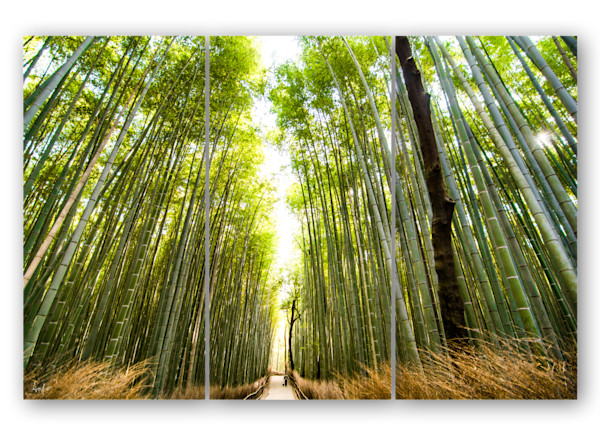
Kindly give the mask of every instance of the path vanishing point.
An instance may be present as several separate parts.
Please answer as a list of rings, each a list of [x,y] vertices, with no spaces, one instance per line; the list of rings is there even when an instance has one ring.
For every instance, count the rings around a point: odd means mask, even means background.
[[[292,387],[288,384],[287,386],[283,386],[284,378],[283,376],[271,376],[270,379],[269,384],[267,388],[268,390],[265,396],[260,399],[265,400],[296,400]]]

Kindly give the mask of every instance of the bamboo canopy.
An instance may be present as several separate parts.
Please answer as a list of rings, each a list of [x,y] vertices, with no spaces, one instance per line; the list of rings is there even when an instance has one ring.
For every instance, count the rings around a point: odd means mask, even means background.
[[[151,395],[161,398],[178,389],[203,385],[207,374],[211,385],[223,388],[250,384],[267,375],[272,356],[284,356],[305,379],[331,380],[340,375],[362,375],[395,359],[419,368],[432,352],[442,352],[457,337],[475,346],[483,340],[502,350],[506,338],[519,341],[520,353],[534,360],[547,355],[559,360],[577,345],[577,272],[577,51],[574,37],[410,37],[399,39],[403,47],[397,60],[391,37],[299,37],[300,57],[267,71],[254,38],[211,36],[207,52],[204,37],[35,37],[24,42],[23,147],[24,370],[54,367],[69,361],[105,360],[115,367],[152,362]],[[294,181],[286,194],[286,205],[301,224],[294,238],[299,257],[285,272],[276,270],[277,237],[273,212],[277,199],[277,182],[261,173],[268,145],[288,156]],[[274,132],[261,131],[253,115],[258,100],[269,101],[278,123]],[[453,209],[442,218],[440,197]],[[401,71],[408,62],[415,73],[410,80]],[[206,54],[210,63],[210,78],[202,71]],[[422,102],[414,105],[414,86],[418,87]],[[422,121],[429,121],[426,145]],[[205,319],[207,296],[210,312]]]

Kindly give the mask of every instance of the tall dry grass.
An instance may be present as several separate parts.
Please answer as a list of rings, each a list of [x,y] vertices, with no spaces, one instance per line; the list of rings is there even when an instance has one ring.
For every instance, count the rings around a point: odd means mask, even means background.
[[[348,399],[391,399],[391,368],[389,364],[387,365],[382,365],[377,369],[365,368],[365,375],[346,375],[336,374],[334,380],[325,381],[321,380],[313,380],[302,378],[296,370],[291,373],[298,388],[309,399],[329,400]]]
[[[422,371],[408,365],[398,365],[396,376],[396,398],[401,399],[577,399],[577,365],[576,352],[566,353],[564,361],[552,358],[543,358],[533,359],[519,352],[517,341],[503,340],[501,349],[485,343],[476,348],[466,347],[447,354],[425,353],[426,357]]]
[[[488,343],[481,343],[478,347],[465,346],[457,350],[435,353],[422,351],[423,361],[422,370],[406,364],[398,364],[396,374],[396,399],[577,399],[577,361],[576,352],[567,353],[563,352],[565,359],[543,358],[532,359],[530,355],[519,352],[519,346],[523,341],[512,340],[500,340],[501,348]],[[309,399],[390,399],[391,367],[388,362],[376,369],[365,368],[366,374],[349,376],[337,375],[335,381],[326,382],[303,379],[294,370],[293,374],[298,386]]]
[[[62,365],[50,371],[37,368],[27,372],[24,376],[24,399],[31,399],[146,399],[150,398],[148,384],[151,379],[151,373],[148,362],[141,362],[125,368],[112,368],[109,362],[70,362]]]
[[[128,367],[114,368],[107,362],[98,362],[94,361],[80,362],[73,361],[59,365],[49,365],[43,369],[39,368],[28,371],[24,376],[24,399],[68,399],[73,400],[124,399],[133,400],[152,399],[152,381],[153,377],[151,360],[147,360]],[[204,386],[192,386],[187,388],[178,387],[171,393],[161,395],[157,399],[204,399]]]
[[[228,387],[210,386],[210,399],[238,399],[242,400],[251,394],[255,392],[262,386],[264,387],[268,382],[270,377],[270,371],[267,375],[252,383],[234,387]]]
[[[337,375],[337,381],[343,393],[344,399],[391,399],[391,365],[382,364],[376,369],[364,368],[366,374],[362,375],[347,376],[341,375]]]
[[[170,395],[166,395],[161,397],[160,399],[181,400],[199,400],[205,398],[205,389],[204,385],[198,385],[200,386],[180,387],[176,388]]]
[[[328,381],[304,379],[295,370],[291,372],[291,374],[298,388],[308,399],[318,399],[322,400],[329,399],[344,399],[343,394],[337,382],[335,381]]]
[[[43,368],[36,368],[27,372],[24,376],[24,399],[86,399],[90,400],[105,399],[152,399],[152,363],[148,361],[141,362],[125,368],[113,368],[109,362],[98,362],[94,361],[80,362],[73,361],[60,365],[49,365]],[[222,388],[215,386],[210,387],[210,399],[243,399],[268,382],[270,374],[255,382],[237,387],[228,387]],[[177,387],[173,392],[162,394],[158,399],[205,399],[205,393],[204,386]]]
[[[483,343],[476,348],[466,347],[443,354],[421,352],[424,357],[422,370],[406,364],[397,364],[396,381],[396,399],[577,399],[577,352],[565,353],[565,361],[548,358],[534,360],[519,352],[519,342],[506,340],[501,342],[502,348]],[[125,368],[112,368],[108,362],[80,362],[72,362],[44,371],[38,368],[27,372],[24,376],[24,399],[151,399],[152,366],[147,360]],[[375,369],[365,369],[366,375],[343,376],[338,374],[333,381],[316,381],[302,378],[296,371],[292,372],[293,381],[308,399],[390,399],[391,367],[387,364]],[[210,387],[210,399],[242,399],[269,382],[270,373],[256,382],[236,387]],[[160,399],[204,399],[204,386],[193,386],[186,389],[180,388]]]

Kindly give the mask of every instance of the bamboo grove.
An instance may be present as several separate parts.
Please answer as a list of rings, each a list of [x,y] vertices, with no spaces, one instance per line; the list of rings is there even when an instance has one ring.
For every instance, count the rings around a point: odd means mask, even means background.
[[[223,388],[251,383],[267,375],[280,307],[293,308],[289,356],[302,378],[330,380],[338,376],[362,376],[395,360],[419,367],[431,354],[448,350],[436,262],[432,205],[419,135],[402,70],[391,37],[300,37],[300,59],[280,64],[269,77],[253,37],[210,37],[209,130],[205,131],[205,37],[26,37],[24,38],[23,179],[24,369],[57,367],[66,362],[105,361],[117,368],[147,361],[152,368],[151,393],[154,398],[205,383],[206,357],[210,364],[210,385]],[[514,341],[524,356],[561,359],[577,345],[577,42],[575,37],[459,37],[409,37],[413,57],[430,100],[431,118],[444,186],[454,205],[451,240],[458,290],[464,306],[460,316],[467,338],[474,346],[482,341],[502,351],[503,344]],[[296,239],[300,259],[284,275],[274,270],[277,243],[273,210],[276,188],[261,172],[266,143],[272,140],[289,155],[295,180],[285,200],[301,224]],[[252,117],[255,101],[268,98],[277,117],[277,131],[265,136]],[[282,282],[290,280],[289,300],[280,306]],[[205,319],[205,283],[209,289],[210,319]],[[205,357],[205,325],[208,320],[210,355]]]
[[[431,80],[438,87],[439,99],[433,100],[433,119],[442,169],[448,190],[457,204],[454,219],[454,253],[460,292],[465,305],[465,323],[472,337],[494,342],[497,336],[526,339],[523,346],[536,354],[547,354],[559,358],[575,344],[576,335],[577,278],[576,274],[577,234],[576,89],[576,76],[571,75],[557,48],[562,46],[558,39],[546,38],[544,57],[528,37],[488,38],[457,37],[455,41],[444,42],[437,38],[423,38],[421,63],[430,62]],[[419,293],[421,301],[411,295],[407,301],[398,300],[398,306],[407,305],[413,317],[414,337],[418,347],[435,349],[445,342],[439,318],[439,301],[435,300],[435,273],[430,261],[410,252],[413,265],[423,265]],[[404,129],[397,131],[403,164],[399,172],[407,202],[422,202],[425,208],[414,208],[412,221],[425,222],[432,217],[427,197],[420,194],[413,181],[422,178],[422,159],[415,144],[415,130],[409,115],[401,115],[397,122]],[[399,79],[396,100],[400,114],[410,113],[403,84]],[[430,293],[438,311],[428,314],[422,295]],[[428,238],[422,238],[419,244],[425,254],[431,251]],[[411,337],[400,328],[401,344],[410,343]],[[409,349],[399,347],[402,359],[409,359]],[[539,85],[544,74],[546,91]],[[544,59],[556,62],[552,69]],[[419,226],[420,234],[425,235],[424,226]],[[408,271],[407,265],[398,271]]]
[[[67,361],[106,360],[119,367],[149,360],[153,366],[152,394],[162,396],[176,388],[204,385],[204,264],[205,233],[204,172],[205,112],[204,37],[98,37],[94,38],[36,37],[24,39],[24,204],[24,363],[27,368],[55,366]],[[211,331],[223,331],[223,318],[244,322],[227,326],[258,345],[251,354],[215,335],[212,359],[219,360],[218,347],[228,350],[223,366],[245,380],[253,380],[266,371],[265,357],[269,352],[272,315],[265,273],[271,258],[272,236],[261,222],[270,205],[269,187],[253,179],[261,149],[249,117],[253,96],[263,87],[256,51],[246,38],[223,38],[210,39],[210,224],[210,277],[212,304]],[[236,312],[223,303],[237,289]],[[222,380],[219,371],[210,379]],[[241,198],[241,191],[253,194]]]
[[[395,65],[395,168],[391,165],[390,38],[305,37],[300,64],[280,66],[277,86],[271,93],[301,186],[289,200],[302,220],[301,320],[293,331],[295,361],[302,377],[331,378],[333,373],[352,373],[390,360],[389,318],[391,282],[396,279],[396,351],[398,360],[419,366],[429,351],[442,352],[447,346],[441,314],[431,229],[432,212],[417,130],[398,61]],[[464,304],[463,324],[470,338],[502,346],[507,338],[516,338],[523,354],[546,355],[559,359],[577,343],[577,109],[576,40],[571,37],[545,37],[534,43],[528,37],[459,37],[452,39],[425,37],[409,39],[426,88],[431,95],[432,119],[445,185],[455,204],[452,240],[459,292]]]
[[[293,167],[301,184],[288,201],[302,220],[302,272],[299,276],[300,288],[300,319],[292,336],[295,342],[292,346],[300,375],[310,378],[331,378],[334,372],[353,373],[389,360],[391,352],[390,332],[389,225],[389,197],[386,179],[390,169],[381,152],[380,142],[387,142],[378,111],[372,111],[369,105],[382,108],[381,117],[389,117],[389,101],[383,78],[389,70],[389,57],[382,39],[305,38],[303,42],[302,65],[283,65],[278,72],[278,84],[271,92],[281,128],[285,130]],[[363,71],[370,74],[368,81]]]

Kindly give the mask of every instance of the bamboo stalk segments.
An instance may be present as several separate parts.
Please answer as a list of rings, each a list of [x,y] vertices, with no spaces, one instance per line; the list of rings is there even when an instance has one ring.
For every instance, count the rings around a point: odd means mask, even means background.
[[[391,187],[388,139],[383,133],[389,107],[376,102],[374,89],[385,90],[386,82],[378,81],[376,55],[390,49],[385,40],[331,37],[303,39],[303,64],[280,68],[280,86],[273,94],[282,127],[289,131],[293,159],[302,186],[298,195],[298,213],[304,222],[302,302],[306,320],[293,328],[295,365],[308,378],[328,378],[328,371],[352,373],[358,364],[369,366],[381,361],[368,356],[373,348],[364,332],[385,330],[385,325],[361,320],[359,315],[371,309],[354,286],[370,291],[388,283],[391,239],[389,210],[396,207],[396,263],[401,291],[397,297],[397,356],[401,360],[418,364],[422,357],[416,350],[438,350],[448,339],[441,307],[447,297],[439,293],[440,283],[433,249],[436,232],[432,232],[432,206],[425,182],[428,175],[407,90],[398,69],[396,137],[400,149],[396,158],[397,184]],[[525,62],[510,38],[465,38],[452,41],[429,38],[411,39],[417,67],[422,70],[422,81],[431,94],[433,130],[440,156],[440,167],[450,196],[456,203],[452,238],[459,293],[466,306],[459,322],[467,328],[468,336],[500,344],[496,337],[530,338],[532,346],[523,349],[524,353],[549,354],[560,359],[576,338],[576,182],[559,174],[576,173],[576,124],[563,114],[575,113],[569,98],[557,96],[551,103],[552,91],[540,89],[541,76],[529,67],[513,72]],[[574,75],[558,70],[565,89],[576,96]],[[539,45],[548,57],[556,48],[546,38]],[[511,97],[522,91],[529,82],[528,102]],[[394,188],[396,205],[384,198]],[[547,137],[547,149],[536,137]],[[491,63],[496,56],[505,69]],[[353,357],[342,356],[347,349]]]
[[[278,116],[278,123],[285,130],[293,167],[300,184],[290,201],[302,224],[302,274],[296,278],[300,317],[292,331],[294,364],[301,376],[314,379],[332,379],[334,373],[349,374],[360,373],[367,367],[374,368],[390,359],[390,270],[391,264],[389,210],[389,162],[384,161],[388,151],[385,120],[389,118],[389,106],[386,102],[386,88],[381,73],[389,68],[383,38],[302,38],[303,62],[299,65],[284,65],[277,71],[278,83],[271,94]],[[407,324],[407,335],[412,334]]]
[[[24,98],[27,114],[24,135],[24,243],[25,370],[74,360],[105,359],[115,367],[150,360],[153,372],[152,395],[163,398],[180,389],[204,385],[204,188],[203,140],[209,135],[211,220],[211,276],[213,305],[219,310],[221,297],[239,289],[237,311],[226,316],[241,322],[225,336],[214,336],[214,359],[225,349],[229,360],[225,377],[235,373],[234,383],[251,382],[266,373],[272,330],[273,311],[267,273],[272,254],[272,239],[265,217],[272,203],[267,185],[253,180],[260,157],[260,142],[251,126],[249,115],[255,93],[261,87],[256,50],[247,38],[216,38],[211,41],[211,132],[204,130],[204,38],[114,37],[81,39],[70,56],[68,52],[76,40],[55,37],[45,39],[41,50],[50,56],[48,70],[58,67],[48,80],[39,75],[44,56],[36,56],[25,73]],[[223,333],[222,318],[212,314],[214,331]],[[227,342],[239,335],[235,340],[253,344],[252,348]],[[250,193],[250,198],[242,198],[240,192]]]
[[[576,306],[577,302],[576,261],[572,249],[576,244],[576,194],[566,180],[556,175],[569,172],[576,163],[572,153],[576,148],[576,125],[567,116],[576,112],[564,92],[576,93],[576,82],[563,71],[545,73],[550,77],[567,77],[562,99],[558,94],[553,104],[539,85],[541,78],[525,62],[511,38],[458,38],[454,40],[427,37],[411,39],[414,57],[423,76],[423,83],[432,95],[433,121],[446,185],[457,202],[453,230],[457,272],[465,305],[464,322],[472,337],[490,333],[538,340],[531,348],[534,353],[549,353],[560,359],[576,338]],[[403,83],[398,84],[399,125],[406,127],[397,133],[402,138],[408,135],[409,143],[418,143],[412,128],[412,117]],[[530,86],[529,97],[536,107],[514,98],[526,86]],[[533,54],[540,63],[539,53],[528,38],[518,41]],[[548,134],[554,147],[545,148],[537,137]],[[539,46],[548,52],[557,49],[548,44],[553,39],[547,38]],[[417,152],[412,162],[420,173],[422,164]],[[565,103],[562,117],[554,107]],[[545,115],[538,110],[544,107],[549,110]],[[571,160],[560,159],[560,155],[571,156]],[[410,171],[401,167],[399,175]],[[418,327],[420,317],[412,321]],[[410,165],[411,161],[403,161],[402,165]]]
[[[577,39],[573,37],[399,37],[401,57],[394,60],[390,37],[298,37],[300,57],[266,70],[254,37],[210,37],[208,51],[204,37],[33,37],[25,41],[23,73],[23,272],[24,367],[27,374],[75,362],[103,361],[114,370],[143,362],[150,368],[147,395],[159,399],[194,390],[232,391],[266,377],[275,352],[302,378],[330,382],[368,376],[395,361],[421,371],[432,366],[432,352],[444,360],[452,357],[452,344],[490,344],[500,353],[517,351],[531,361],[542,362],[545,356],[561,361],[576,349],[578,288],[577,277],[578,200],[577,159]],[[293,180],[284,199],[300,225],[294,237],[298,258],[282,268],[277,261],[276,207],[278,186],[261,169],[269,146],[289,156]],[[266,133],[254,117],[258,101],[268,101],[278,121],[275,129]],[[205,79],[205,55],[209,55],[210,77]]]

